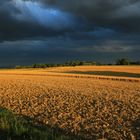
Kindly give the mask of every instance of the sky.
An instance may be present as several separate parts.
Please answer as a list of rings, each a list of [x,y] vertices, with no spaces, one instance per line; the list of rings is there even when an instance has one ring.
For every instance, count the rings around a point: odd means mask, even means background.
[[[94,61],[104,63],[111,63],[120,58],[127,58],[134,61],[140,60],[140,0],[71,0],[5,0],[0,0],[0,67],[3,67],[19,65],[28,65],[36,63],[61,63],[73,60],[90,61]]]

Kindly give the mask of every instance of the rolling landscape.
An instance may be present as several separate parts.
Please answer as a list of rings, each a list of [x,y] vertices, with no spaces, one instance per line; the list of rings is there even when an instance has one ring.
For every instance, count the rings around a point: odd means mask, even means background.
[[[76,66],[74,67],[59,67],[44,69],[20,69],[0,70],[0,105],[2,109],[0,112],[0,118],[1,130],[5,131],[5,139],[12,137],[12,139],[57,139],[117,139],[133,139],[131,140],[139,139],[140,135],[140,98],[140,79],[136,78],[134,74],[140,75],[140,66]],[[11,125],[11,118],[7,117],[5,121],[3,117],[5,109],[12,112],[17,118],[21,118],[20,122],[23,128],[13,125],[18,125],[18,123]],[[124,75],[114,76],[104,75],[104,71],[108,71],[116,73],[127,73],[132,74],[131,77]],[[99,75],[89,74],[84,72],[95,72],[99,71]],[[33,132],[29,132],[33,129]],[[2,133],[0,136],[2,138]]]
[[[0,0],[0,140],[140,140],[140,0]]]

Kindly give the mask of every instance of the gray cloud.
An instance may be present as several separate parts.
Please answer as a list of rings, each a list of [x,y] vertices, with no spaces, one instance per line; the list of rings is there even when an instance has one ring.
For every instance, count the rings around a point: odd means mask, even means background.
[[[131,59],[138,60],[140,55],[140,40],[139,42],[140,34],[140,1],[138,0],[92,0],[68,0],[70,1],[62,0],[1,0],[0,3],[0,64],[3,65],[5,64],[8,65],[11,63],[12,65],[21,64],[26,64],[46,62],[53,62],[57,60],[61,62],[67,61],[73,59],[107,61],[105,62],[118,59],[116,58],[127,57]]]
[[[121,31],[140,32],[140,25],[139,27],[140,21],[140,1],[138,0],[114,0],[116,1],[109,0],[103,1],[105,0],[75,0],[68,1],[64,0],[42,0],[42,2],[46,3],[47,6],[49,4],[53,6],[63,8],[61,9],[66,10],[75,14],[79,16],[83,16],[84,17],[88,20],[93,22],[94,23],[99,26],[102,26],[113,27]]]
[[[103,34],[108,34],[106,30],[111,30],[114,32],[123,33],[127,33],[140,34],[140,4],[139,0],[123,0],[125,1],[119,0],[115,1],[109,0],[104,1],[102,0],[73,0],[69,1],[63,0],[8,0],[2,0],[0,3],[0,40],[19,40],[31,38],[36,37],[45,37],[65,35],[72,34],[77,38],[82,38],[83,34],[79,34],[79,31],[89,34],[88,32],[95,32],[89,37],[98,36],[96,37],[102,36],[103,38]]]
[[[74,18],[75,17],[65,12],[61,12],[59,9],[45,8],[38,2],[25,2],[21,0],[7,0],[5,1],[1,1],[0,10],[0,22],[1,20],[0,27],[0,39],[1,41],[8,40],[18,40],[27,39],[35,37],[46,37],[55,36],[59,35],[64,34],[67,32],[73,32],[73,30],[78,28],[78,20]]]
[[[132,41],[132,40],[128,42],[123,40],[122,41],[118,40],[108,40],[104,41],[98,40],[94,41],[85,39],[86,40],[72,40],[61,38],[56,38],[52,37],[54,38],[45,39],[33,40],[11,41],[6,41],[2,43],[0,43],[0,66],[9,66],[9,65],[13,66],[18,65],[29,65],[35,63],[51,63],[56,62],[56,63],[69,61],[72,60],[91,60],[99,62],[113,62],[119,58],[123,58],[125,57],[132,60],[139,60],[140,50],[140,44],[138,40],[136,41]]]

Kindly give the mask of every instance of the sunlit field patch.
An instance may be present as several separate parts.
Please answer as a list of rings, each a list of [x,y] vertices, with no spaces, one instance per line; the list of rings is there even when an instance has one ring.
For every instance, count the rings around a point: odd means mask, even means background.
[[[75,136],[75,139],[131,139],[136,139],[140,138],[140,86],[139,82],[121,81],[106,80],[87,78],[83,78],[56,76],[47,76],[35,75],[35,73],[40,73],[36,71],[43,71],[41,70],[28,70],[30,71],[23,70],[22,72],[14,70],[10,71],[16,74],[17,73],[19,75],[7,75],[6,72],[0,75],[0,106],[9,110],[14,114],[22,117],[25,116],[30,119],[27,121],[33,120],[33,123],[36,124],[36,122],[48,128],[52,128],[55,130],[59,130],[59,134],[63,136],[64,135],[69,137],[65,137],[64,140]],[[34,73],[34,75],[22,75],[23,71],[26,71],[26,73]]]

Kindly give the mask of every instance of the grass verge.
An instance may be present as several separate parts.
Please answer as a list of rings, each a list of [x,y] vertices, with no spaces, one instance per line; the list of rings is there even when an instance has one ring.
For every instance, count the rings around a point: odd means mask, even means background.
[[[58,131],[55,129],[45,128],[45,129],[40,126],[35,126],[30,123],[24,118],[16,116],[8,110],[4,108],[0,108],[0,139],[3,140],[68,140],[73,139],[69,137],[62,134]]]

